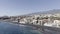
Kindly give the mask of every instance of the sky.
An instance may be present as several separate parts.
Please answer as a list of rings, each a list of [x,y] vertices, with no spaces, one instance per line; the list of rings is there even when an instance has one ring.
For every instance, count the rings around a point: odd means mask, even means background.
[[[0,16],[10,16],[23,15],[31,13],[39,12],[44,11],[42,12],[55,9],[60,9],[60,0],[0,0]]]

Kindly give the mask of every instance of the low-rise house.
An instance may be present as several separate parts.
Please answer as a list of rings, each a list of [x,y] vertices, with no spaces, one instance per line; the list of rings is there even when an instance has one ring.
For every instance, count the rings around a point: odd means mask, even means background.
[[[54,20],[53,26],[60,27],[60,20]]]
[[[21,23],[26,24],[27,22],[28,21],[24,18],[22,19],[21,19],[19,23]]]
[[[39,25],[43,26],[44,23],[43,20],[38,20],[38,23],[37,20],[33,20],[33,24],[35,25]]]
[[[38,20],[34,20],[33,19],[32,24],[37,24],[36,21]]]
[[[60,20],[55,20],[51,23],[45,23],[44,26],[49,26],[56,27],[60,27]]]
[[[38,23],[37,24],[42,26],[43,24],[43,20],[38,20]]]

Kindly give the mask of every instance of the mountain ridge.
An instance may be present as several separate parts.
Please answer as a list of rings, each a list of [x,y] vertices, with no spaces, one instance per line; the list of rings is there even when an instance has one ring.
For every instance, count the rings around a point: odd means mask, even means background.
[[[42,11],[33,13],[22,15],[19,16],[27,16],[34,15],[45,14],[54,14],[59,13],[60,15],[60,9],[55,9],[47,11]]]
[[[28,14],[26,15],[34,15],[45,14],[54,14],[59,13],[60,15],[60,9],[52,9],[54,10],[44,11],[34,13]]]

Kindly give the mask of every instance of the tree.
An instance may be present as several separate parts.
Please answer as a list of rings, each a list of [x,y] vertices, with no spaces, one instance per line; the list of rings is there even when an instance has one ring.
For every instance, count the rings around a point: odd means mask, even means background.
[[[38,23],[39,17],[37,17],[37,18],[36,21],[37,19],[36,23]]]
[[[18,19],[18,24],[20,21],[20,19]]]

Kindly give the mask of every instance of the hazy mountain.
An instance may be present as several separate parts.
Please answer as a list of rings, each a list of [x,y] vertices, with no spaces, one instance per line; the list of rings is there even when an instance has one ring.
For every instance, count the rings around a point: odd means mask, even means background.
[[[32,15],[43,14],[53,14],[60,13],[60,9],[54,9],[52,10],[46,11],[42,11],[33,13],[22,15],[19,16],[28,16]]]
[[[33,13],[27,15],[29,15],[40,14],[51,14],[60,13],[60,9],[53,9],[55,10],[44,11]]]

